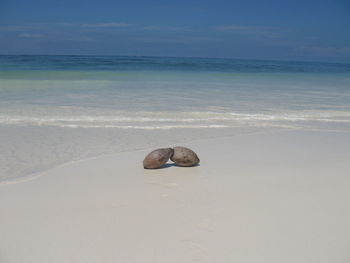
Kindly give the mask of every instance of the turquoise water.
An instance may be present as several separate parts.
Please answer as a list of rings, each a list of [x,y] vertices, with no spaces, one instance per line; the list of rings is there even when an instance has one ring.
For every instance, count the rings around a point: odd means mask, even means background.
[[[55,56],[0,56],[0,182],[24,177],[63,163],[121,151],[178,144],[189,140],[219,136],[229,136],[244,132],[265,131],[269,129],[306,130],[350,132],[350,64],[215,59],[189,58]]]
[[[347,130],[350,122],[350,64],[262,61],[223,59],[183,58],[71,56],[0,56],[0,125],[22,125],[94,128],[153,129],[190,128],[220,128],[248,126],[275,126],[295,128],[336,129]]]

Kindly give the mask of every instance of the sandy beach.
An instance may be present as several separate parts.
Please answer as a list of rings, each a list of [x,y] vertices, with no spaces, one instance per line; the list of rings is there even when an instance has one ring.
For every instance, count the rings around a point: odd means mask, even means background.
[[[289,131],[283,132],[261,133],[195,141],[185,144],[198,153],[202,163],[198,167],[182,168],[169,164],[165,169],[147,170],[142,169],[142,160],[150,150],[125,152],[68,164],[49,170],[28,181],[0,186],[0,263],[40,263],[147,262],[228,262],[309,263],[350,262],[350,232],[350,134],[345,132],[315,132]]]
[[[35,1],[0,1],[0,263],[350,263],[350,1],[256,1]],[[194,153],[176,146],[190,148]],[[192,167],[180,167],[190,163]]]

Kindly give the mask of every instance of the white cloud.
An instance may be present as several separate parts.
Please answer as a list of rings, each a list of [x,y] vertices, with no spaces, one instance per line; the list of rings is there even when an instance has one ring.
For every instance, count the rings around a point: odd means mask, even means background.
[[[350,56],[350,47],[330,47],[310,46],[304,46],[296,49],[296,52],[299,53],[306,54],[314,56],[327,57],[337,57]]]
[[[152,38],[148,37],[136,38],[137,41],[144,43],[155,43],[160,44],[158,43],[175,44],[173,43],[182,44],[188,44],[196,42],[207,42],[212,41],[219,42],[220,40],[213,39],[206,37],[202,36],[163,36],[160,38]]]
[[[187,27],[183,27],[169,26],[152,25],[147,25],[149,26],[144,26],[143,29],[149,31],[190,31]]]
[[[131,26],[131,24],[123,23],[118,23],[112,22],[114,23],[105,23],[89,24],[82,24],[83,27],[96,28],[116,28],[127,27]]]
[[[65,39],[71,41],[84,42],[94,42],[95,40],[94,38],[87,36],[80,36],[74,35],[76,36],[69,37]]]
[[[280,37],[280,33],[278,29],[277,28],[267,27],[254,26],[234,25],[222,25],[218,26],[213,26],[212,29],[222,32],[237,34],[250,36],[254,36],[266,38],[278,38]]]
[[[46,37],[42,34],[28,33],[22,33],[18,35],[18,37],[23,38],[39,38]]]

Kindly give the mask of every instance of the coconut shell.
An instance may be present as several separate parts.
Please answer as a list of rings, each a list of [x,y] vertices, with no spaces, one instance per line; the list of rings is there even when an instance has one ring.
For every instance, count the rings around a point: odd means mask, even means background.
[[[146,169],[155,169],[159,168],[165,164],[169,159],[172,155],[174,151],[172,148],[160,148],[162,149],[157,149],[148,154],[143,161],[143,167]]]
[[[173,162],[180,166],[188,167],[197,165],[200,161],[196,153],[190,149],[185,147],[177,146],[178,147],[174,147],[174,152],[172,156],[170,157]]]

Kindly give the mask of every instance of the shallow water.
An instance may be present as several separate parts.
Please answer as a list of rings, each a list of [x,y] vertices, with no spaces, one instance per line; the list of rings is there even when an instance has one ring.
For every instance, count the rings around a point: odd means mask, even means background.
[[[153,146],[221,135],[233,135],[240,132],[258,131],[270,128],[311,130],[328,130],[346,132],[350,131],[350,64],[260,61],[216,59],[130,57],[39,56],[0,56],[0,136],[2,152],[0,158],[0,180],[19,177],[65,162],[113,152]]]

